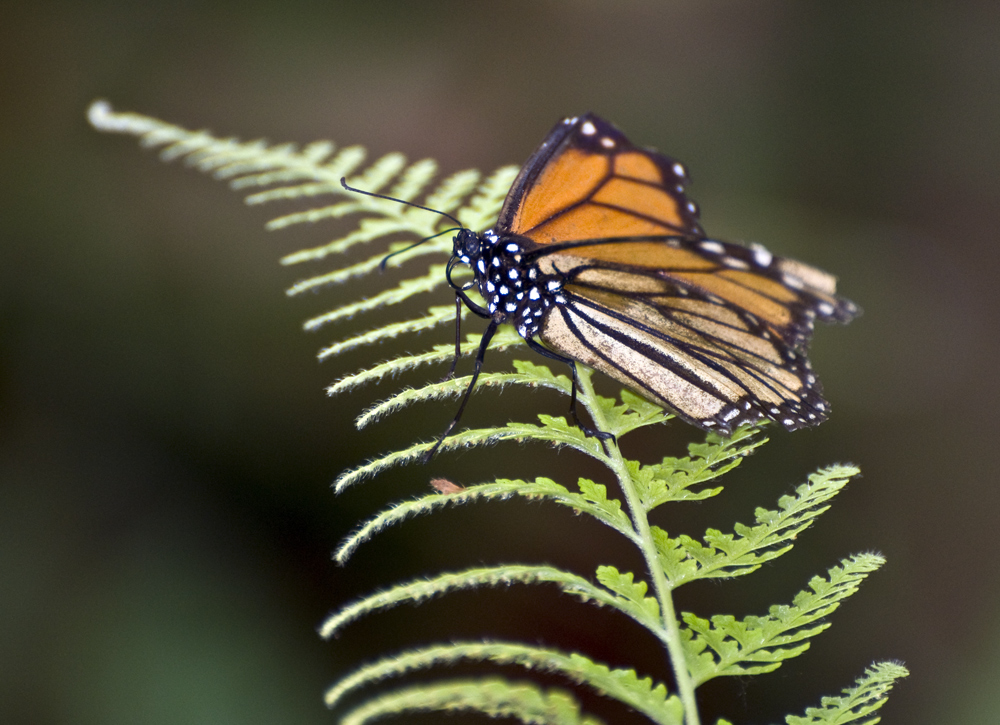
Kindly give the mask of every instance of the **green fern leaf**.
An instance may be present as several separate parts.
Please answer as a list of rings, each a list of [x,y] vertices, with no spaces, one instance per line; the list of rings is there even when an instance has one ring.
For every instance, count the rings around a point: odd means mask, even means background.
[[[360,429],[375,421],[414,403],[450,398],[457,398],[464,394],[471,381],[471,376],[462,376],[416,388],[406,389],[379,403],[362,413],[356,420],[356,426]],[[532,387],[548,387],[569,394],[569,378],[559,379],[520,373],[483,373],[478,378],[477,389],[494,387],[503,389],[506,385],[516,384]]]
[[[621,437],[639,428],[664,422],[674,417],[662,408],[645,401],[626,390],[621,390],[622,402],[602,396],[594,396],[588,407],[598,407],[606,430],[617,437]],[[593,372],[581,368],[577,375],[589,377]]]
[[[416,278],[405,280],[396,287],[379,293],[364,300],[346,305],[309,320],[304,324],[304,328],[311,331],[331,322],[352,317],[360,312],[368,311],[405,302],[415,295],[431,291],[445,284],[445,265],[432,265],[427,274]]]
[[[420,332],[437,326],[447,322],[455,322],[455,309],[453,305],[429,308],[425,316],[397,323],[393,323],[331,345],[320,350],[317,356],[320,360],[363,346],[384,342],[406,333]]]
[[[856,687],[843,689],[844,695],[840,697],[823,697],[821,707],[806,709],[806,716],[786,716],[786,725],[843,725],[847,723],[855,723],[859,725],[875,725],[881,718],[873,714],[884,705],[889,692],[897,680],[909,675],[907,669],[898,663],[890,662],[881,662],[873,665],[867,669],[863,677],[858,680]]]
[[[553,567],[543,566],[505,565],[503,566],[474,568],[462,572],[441,574],[434,577],[411,581],[368,596],[344,607],[325,621],[320,630],[322,637],[330,637],[348,624],[370,613],[387,609],[405,603],[417,603],[454,591],[500,586],[515,583],[554,583],[563,591],[584,601],[615,608],[648,629],[657,630],[659,623],[649,618],[649,609],[643,604],[637,604],[625,597],[617,596],[579,576]]]
[[[491,717],[509,717],[530,725],[601,725],[602,721],[582,714],[578,703],[569,693],[554,689],[546,690],[532,683],[514,683],[498,678],[472,680],[456,680],[428,685],[407,687],[374,698],[344,715],[341,720],[342,725],[363,725],[388,715],[423,711],[446,712],[475,711]]]
[[[725,534],[713,529],[707,530],[704,544],[684,535],[672,539],[662,530],[654,527],[653,533],[662,566],[673,587],[694,579],[734,577],[747,574],[790,550],[792,541],[829,507],[828,502],[860,471],[854,466],[833,466],[811,475],[807,483],[798,487],[794,496],[784,496],[779,501],[779,511],[758,509],[755,515],[758,525],[752,528],[737,523],[734,534]]]
[[[435,345],[432,351],[415,355],[401,356],[367,369],[343,378],[326,389],[328,396],[347,391],[363,384],[379,382],[383,379],[424,365],[450,362],[454,355],[455,349],[453,345]],[[500,350],[524,343],[512,329],[500,328],[489,346],[488,350]],[[469,355],[475,353],[479,346],[478,337],[472,337],[460,347],[462,355]]]
[[[596,573],[598,582],[644,611],[649,620],[658,621],[660,617],[660,608],[655,598],[646,596],[649,587],[644,581],[634,581],[634,575],[629,572],[620,572],[613,566],[600,566]]]
[[[542,426],[512,422],[503,427],[469,429],[451,435],[440,444],[439,450],[444,451],[486,446],[509,440],[520,442],[545,442],[558,447],[573,448],[597,458],[603,457],[598,440],[587,436],[576,427],[568,424],[564,419],[539,414]],[[338,493],[389,468],[420,460],[439,443],[435,441],[418,443],[376,458],[359,467],[345,471],[334,481],[334,490]],[[436,385],[446,386],[449,380]]]
[[[606,486],[581,478],[578,483],[583,499],[586,503],[578,503],[576,499],[571,503],[567,503],[582,512],[587,513],[618,531],[637,544],[637,538],[630,519],[622,509],[622,504],[619,499],[608,499]]]
[[[504,642],[456,642],[450,644],[426,647],[397,654],[362,667],[345,677],[326,693],[325,699],[328,707],[334,707],[347,695],[356,689],[375,684],[387,678],[396,677],[435,666],[455,664],[461,661],[489,661],[498,665],[517,665],[531,670],[557,673],[577,683],[586,685],[601,695],[609,696],[646,715],[651,721],[664,725],[682,725],[684,712],[677,696],[668,696],[666,687],[647,678],[639,678],[633,670],[611,669],[578,654],[567,654],[556,650]]]
[[[623,512],[619,501],[606,499],[605,487],[583,479],[579,482],[582,494],[574,493],[548,478],[539,478],[531,483],[519,480],[500,479],[492,483],[468,486],[457,492],[441,494],[436,493],[394,505],[366,522],[342,543],[333,556],[339,564],[344,564],[359,546],[377,533],[392,525],[414,516],[428,513],[445,505],[460,504],[482,499],[504,499],[515,495],[530,499],[546,499],[571,508],[576,512],[588,514],[635,542],[635,535],[627,515]]]
[[[777,669],[783,661],[799,655],[809,647],[805,642],[828,627],[829,623],[821,621],[839,607],[842,601],[855,593],[863,580],[885,563],[883,558],[873,554],[863,554],[842,561],[841,566],[830,568],[827,578],[815,577],[809,582],[810,590],[797,593],[792,605],[776,605],[771,607],[767,616],[760,617],[752,616],[739,620],[729,615],[715,615],[709,621],[688,613],[682,615],[690,636],[687,642],[690,669],[697,685],[719,676],[759,674]]]
[[[685,501],[702,500],[716,495],[722,491],[721,487],[696,491],[691,489],[721,476],[736,467],[757,448],[768,440],[760,434],[760,428],[744,427],[736,430],[728,439],[709,433],[707,443],[693,443],[688,446],[689,456],[681,458],[665,457],[660,464],[642,465],[635,461],[629,461],[630,471],[635,481],[645,509],[649,511],[668,501]]]

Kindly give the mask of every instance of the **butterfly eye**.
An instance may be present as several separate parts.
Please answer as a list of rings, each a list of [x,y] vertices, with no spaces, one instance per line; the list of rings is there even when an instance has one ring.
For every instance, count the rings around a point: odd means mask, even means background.
[[[456,256],[463,257],[470,257],[477,256],[480,251],[480,241],[476,233],[468,229],[462,228],[454,238],[454,245],[453,252]]]

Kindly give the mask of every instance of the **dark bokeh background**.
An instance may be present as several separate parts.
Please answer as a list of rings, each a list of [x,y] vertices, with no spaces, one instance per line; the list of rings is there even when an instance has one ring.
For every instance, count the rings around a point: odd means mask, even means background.
[[[333,225],[267,234],[262,224],[285,209],[246,208],[226,187],[182,166],[165,166],[130,139],[98,134],[85,124],[84,109],[96,98],[192,127],[272,141],[321,139],[438,158],[444,170],[522,162],[558,117],[591,109],[689,165],[706,230],[721,238],[754,241],[835,272],[866,314],[848,328],[819,329],[813,356],[836,412],[816,431],[776,435],[720,499],[667,513],[659,522],[675,533],[746,521],[820,465],[849,459],[865,471],[792,554],[745,581],[690,587],[680,606],[702,612],[760,613],[850,552],[880,550],[890,561],[839,613],[809,653],[765,677],[711,684],[702,692],[706,714],[748,723],[773,722],[847,686],[874,659],[900,658],[913,670],[883,713],[891,723],[993,722],[1000,679],[997,520],[997,211],[1000,89],[999,6],[994,3],[588,2],[368,3],[7,3],[0,27],[0,722],[22,724],[333,723],[319,698],[325,685],[363,659],[406,645],[447,637],[505,636],[577,649],[663,677],[656,646],[621,619],[541,589],[472,594],[370,617],[328,644],[313,632],[328,610],[373,588],[421,573],[498,561],[547,561],[588,573],[600,562],[638,568],[634,555],[593,524],[549,506],[510,502],[469,507],[407,524],[364,547],[346,570],[333,567],[327,554],[354,524],[389,501],[421,493],[435,474],[471,483],[498,475],[600,475],[571,454],[509,448],[451,456],[393,473],[335,499],[327,487],[339,470],[402,441],[434,435],[451,415],[451,405],[428,407],[361,434],[350,426],[355,412],[393,389],[392,383],[329,401],[321,388],[347,371],[399,350],[389,346],[316,365],[320,346],[386,318],[375,316],[306,336],[299,323],[361,291],[350,287],[288,300],[282,291],[298,278],[333,267],[281,268],[277,257],[336,235]],[[473,424],[563,409],[555,397],[513,391],[477,397],[469,414]],[[677,423],[641,439],[645,458],[679,451],[693,433]],[[586,703],[611,722],[639,721],[590,696]],[[415,384],[439,372],[425,371],[398,383]]]

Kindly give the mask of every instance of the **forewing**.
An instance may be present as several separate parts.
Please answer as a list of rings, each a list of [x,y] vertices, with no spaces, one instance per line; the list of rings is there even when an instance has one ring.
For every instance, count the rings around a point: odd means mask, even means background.
[[[497,233],[522,235],[539,244],[550,244],[611,237],[658,235],[701,236],[697,207],[685,194],[686,171],[681,163],[654,151],[637,148],[614,126],[592,114],[564,120],[557,125],[522,169],[506,199],[497,224]]]

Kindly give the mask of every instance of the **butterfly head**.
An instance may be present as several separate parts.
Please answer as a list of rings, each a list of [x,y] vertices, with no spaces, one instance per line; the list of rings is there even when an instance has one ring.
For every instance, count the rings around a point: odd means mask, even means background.
[[[463,263],[471,266],[482,254],[483,239],[479,234],[467,228],[461,228],[455,236],[453,242],[453,256]]]

